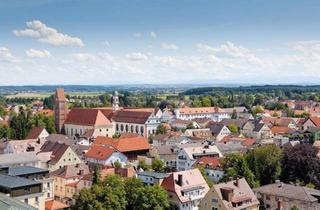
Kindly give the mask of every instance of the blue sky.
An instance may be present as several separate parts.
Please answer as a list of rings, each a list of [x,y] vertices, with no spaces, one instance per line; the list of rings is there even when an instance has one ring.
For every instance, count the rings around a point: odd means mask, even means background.
[[[88,1],[66,0],[2,0],[0,4],[0,72],[1,76],[0,85],[53,84],[116,84],[139,83],[187,83],[191,82],[226,83],[280,84],[293,83],[318,83],[320,76],[320,30],[319,26],[320,16],[320,1],[274,0],[263,1],[257,0],[197,0],[92,0]]]

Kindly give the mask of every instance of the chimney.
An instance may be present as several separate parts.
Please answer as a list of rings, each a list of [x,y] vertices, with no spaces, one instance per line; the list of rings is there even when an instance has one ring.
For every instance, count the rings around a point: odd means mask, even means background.
[[[239,187],[240,183],[238,176],[235,181],[235,187],[236,185],[239,189],[240,185]]]
[[[84,175],[84,170],[82,169],[80,170],[79,171],[79,175],[82,175],[80,176]]]
[[[178,179],[177,183],[179,186],[183,186],[183,175],[182,174],[178,174]]]
[[[220,189],[222,196],[223,200],[225,200],[229,202],[232,200],[233,194],[233,189],[228,187],[224,187],[226,188],[222,188]]]

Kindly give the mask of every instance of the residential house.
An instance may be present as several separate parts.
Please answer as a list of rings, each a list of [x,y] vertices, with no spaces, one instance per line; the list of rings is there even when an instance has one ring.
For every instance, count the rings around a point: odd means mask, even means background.
[[[71,148],[71,147],[66,144],[62,143],[48,141],[41,147],[41,151],[37,154],[47,154],[50,156],[50,160],[47,162],[49,171],[53,171],[68,165],[80,164],[82,161],[79,157]]]
[[[121,138],[111,138],[100,136],[98,136],[92,145],[109,146],[111,146],[118,151],[124,154],[130,160],[136,160],[138,155],[145,155],[149,152],[150,146],[147,138],[133,134],[129,135],[123,135],[119,137]]]
[[[101,145],[93,144],[85,155],[85,160],[89,163],[93,164],[106,165],[113,166],[117,162],[121,164],[121,166],[125,166],[128,160],[126,156],[122,153],[115,149],[113,146],[109,145]]]
[[[44,194],[42,190],[42,184],[41,182],[16,176],[12,176],[4,174],[0,174],[0,192],[5,194],[8,196],[12,197],[29,205],[41,210],[44,210],[45,206],[45,203]]]
[[[225,137],[231,134],[231,132],[228,128],[228,127],[223,124],[217,123],[209,125],[209,129],[210,129],[213,135],[214,136],[216,141],[220,141],[221,140]]]
[[[137,172],[137,177],[146,185],[161,185],[164,179],[170,175],[165,173],[160,173],[147,171]]]
[[[159,146],[153,147],[150,149],[150,156],[152,157],[161,159],[165,164],[166,168],[171,171],[172,171],[176,170],[177,156],[179,152],[179,150],[181,149],[174,145],[167,145],[163,146]]]
[[[200,204],[200,210],[238,210],[242,209],[251,210],[259,210],[259,202],[257,198],[252,190],[244,178],[241,178],[227,182],[223,182],[218,184],[214,184]]]
[[[170,203],[175,206],[180,210],[197,210],[200,203],[209,190],[209,188],[199,169],[193,169],[179,172],[170,173],[168,177],[164,178],[161,184],[162,187],[167,191]]]
[[[49,134],[46,130],[45,128],[39,127],[33,127],[28,134],[25,139],[36,139],[43,142],[46,141],[46,137],[50,136],[49,135]]]
[[[254,120],[250,120],[243,126],[242,133],[248,137],[255,138],[256,140],[269,139],[272,137],[272,134],[270,129],[267,124],[264,123],[260,121]]]
[[[153,146],[163,146],[168,145],[183,144],[189,141],[188,137],[187,137],[181,134],[183,133],[177,132],[169,132],[165,134],[159,134],[155,136],[154,135],[152,142]]]
[[[186,136],[192,139],[212,139],[213,137],[212,133],[209,128],[201,128],[199,129],[187,129],[184,133]]]
[[[172,120],[170,125],[171,125],[172,128],[183,129],[187,129],[187,127],[191,125],[193,128],[198,129],[202,127],[195,121],[186,120],[182,119],[175,119],[173,120]]]
[[[39,158],[35,152],[25,152],[23,153],[17,153],[1,154],[0,157],[0,165],[8,166],[12,167],[17,166],[27,166],[40,167],[40,160]]]
[[[196,161],[202,157],[206,156],[209,157],[215,157],[219,158],[222,157],[222,153],[219,150],[216,145],[202,144],[204,143],[198,144],[200,143],[196,143],[192,144],[182,145],[177,146],[181,148],[177,156],[177,167],[176,165],[177,171],[182,171],[191,169]]]
[[[235,136],[231,135],[230,136],[226,136],[220,141],[218,142],[221,143],[228,145],[241,145],[245,147],[249,147],[253,146],[256,142],[257,141],[253,138],[248,138],[239,136]]]
[[[219,158],[213,157],[208,157],[204,156],[197,160],[194,166],[196,167],[200,167],[204,168],[206,176],[210,179],[215,182],[219,182],[224,175],[224,170],[223,172],[222,166],[220,162]]]
[[[92,180],[90,176],[89,166],[83,163],[82,164],[68,165],[58,169],[50,173],[50,174],[54,179],[54,193],[56,198],[68,204],[72,204],[73,195],[77,193],[82,189],[85,188],[89,188],[92,184]]]
[[[265,185],[257,188],[253,189],[258,199],[261,200],[261,205],[267,210],[290,210],[294,207],[301,209],[312,210],[316,210],[320,209],[320,191],[306,187],[287,184],[281,182],[277,182],[277,183]]]
[[[306,130],[310,128],[315,127],[320,128],[320,117],[309,117],[303,124],[303,130]]]

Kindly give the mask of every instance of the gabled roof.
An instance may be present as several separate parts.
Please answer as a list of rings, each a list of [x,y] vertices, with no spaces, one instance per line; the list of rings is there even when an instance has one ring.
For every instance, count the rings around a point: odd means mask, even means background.
[[[220,141],[219,142],[219,143],[223,143],[225,144],[229,142],[241,142],[241,145],[246,146],[251,146],[257,141],[253,138],[245,138],[237,136],[226,136]]]
[[[222,129],[226,126],[220,123],[215,123],[213,124],[212,124],[208,126],[213,134],[215,135],[213,136],[217,136],[222,130]]]
[[[257,199],[252,190],[244,178],[241,178],[241,179],[229,181],[230,182],[225,182],[213,185],[213,187],[212,187],[217,193],[219,197],[223,202],[225,207],[228,209],[232,209],[234,208],[232,204],[233,203],[241,203],[241,201],[251,200],[250,201],[252,202],[243,202],[241,206],[239,206],[239,209],[244,209],[255,204],[258,205],[259,203],[258,199]],[[221,191],[222,191],[225,190],[232,191],[232,197],[230,201],[225,200]]]
[[[202,157],[198,160],[197,160],[195,164],[198,165],[199,165],[206,168],[214,169],[221,166],[219,159],[215,157],[209,157],[205,156],[203,157]]]
[[[57,163],[63,155],[65,152],[69,147],[68,145],[61,143],[48,141],[41,147],[40,151],[41,151],[40,153],[48,152],[52,152],[51,154],[51,158],[50,163],[53,164]]]
[[[320,127],[320,117],[310,117],[309,119],[314,123],[316,127]]]
[[[319,199],[315,198],[320,196],[320,191],[318,190],[308,188],[300,186],[293,185],[282,183],[276,183],[272,184],[266,185],[253,189],[256,193],[257,192],[264,194],[273,195],[286,198],[298,200],[306,202],[317,202],[318,200]]]
[[[205,192],[204,195],[209,191],[209,188],[199,169],[193,169],[189,170],[178,172],[171,173],[168,177],[164,178],[163,183],[162,181],[161,186],[167,191],[175,193],[179,199],[182,203],[190,201],[190,197],[187,195],[182,195],[182,192],[185,191],[195,189],[204,189]],[[182,185],[181,187],[178,183],[178,176],[182,174]]]
[[[70,111],[65,122],[65,124],[81,125],[92,126],[101,126],[110,125],[111,123],[108,119],[99,109],[79,108],[75,108]]]
[[[123,137],[117,138],[112,138],[100,136],[99,135],[93,143],[93,145],[103,145],[108,146],[108,145],[113,147],[117,150],[121,152],[137,151],[142,150],[149,150],[150,148],[147,138],[145,138],[141,136]]]
[[[220,122],[220,123],[226,125],[224,126],[229,126],[230,124],[234,124],[238,126],[236,127],[242,128],[248,120],[246,119],[222,119]]]
[[[8,175],[15,176],[21,176],[31,174],[46,173],[50,172],[46,169],[45,169],[29,166],[17,166],[13,167],[10,167],[9,170]]]
[[[274,126],[271,128],[271,132],[274,134],[289,134],[294,132],[294,129],[288,128],[290,127],[280,126]]]
[[[111,147],[113,146],[108,146],[92,145],[88,151],[85,155],[85,157],[90,158],[96,159],[99,160],[106,160],[115,152],[116,152],[115,148]]]
[[[82,163],[80,164],[68,165],[58,169],[50,173],[51,176],[56,176],[64,178],[81,177],[86,176],[84,175],[90,174],[89,168],[87,164]],[[81,171],[82,173],[82,174],[80,173]]]
[[[123,122],[141,124],[145,124],[149,118],[154,112],[154,110],[143,110],[135,109],[137,110],[129,109],[122,109],[124,110],[119,110],[113,114],[112,119],[113,121],[118,122]]]
[[[39,127],[35,127],[30,130],[32,131],[30,131],[25,139],[38,139],[40,135],[44,129],[45,128]]]
[[[66,209],[70,207],[70,206],[57,200],[49,200],[51,201],[46,201],[45,204],[45,210],[57,210]]]

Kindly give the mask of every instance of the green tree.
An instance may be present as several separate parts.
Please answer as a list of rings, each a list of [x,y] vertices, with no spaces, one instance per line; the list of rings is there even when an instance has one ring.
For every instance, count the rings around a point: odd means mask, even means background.
[[[121,168],[121,164],[118,160],[114,163],[114,167],[117,168]]]
[[[144,171],[149,171],[150,170],[150,166],[146,164],[147,163],[143,160],[140,160],[138,164],[138,169],[142,169]]]
[[[5,125],[0,125],[0,139],[3,138],[10,138],[11,134],[11,130],[9,126]]]
[[[298,208],[295,206],[294,206],[289,210],[299,210],[299,208]]]
[[[281,166],[282,150],[278,147],[277,146],[272,144],[267,144],[269,145],[265,145],[258,147],[251,151],[246,155],[246,159],[251,170],[255,175],[255,176],[262,186],[263,185],[269,184],[275,182],[279,177],[281,173]]]
[[[232,123],[228,125],[228,129],[232,132],[231,133],[235,134],[238,133],[238,126],[236,124]]]
[[[259,182],[256,180],[255,176],[248,166],[248,165],[245,158],[242,154],[238,153],[230,153],[232,154],[227,154],[223,159],[222,164],[223,168],[226,173],[224,179],[224,180],[228,180],[230,178],[236,179],[238,177],[244,177],[250,186],[251,187],[255,187],[259,186]]]
[[[125,180],[125,187],[126,191],[127,205],[126,209],[129,210],[133,210],[139,201],[139,196],[138,189],[144,187],[144,186],[140,179],[133,177]]]
[[[167,132],[167,131],[166,127],[162,124],[161,124],[159,125],[158,125],[156,130],[156,134],[166,134]]]
[[[186,128],[187,129],[195,129],[195,127],[193,123],[192,122],[188,124]]]
[[[205,171],[205,168],[200,166],[197,166],[197,167],[201,173],[209,187],[211,188],[213,185],[215,183],[211,180],[210,180]]]
[[[152,162],[152,169],[156,172],[164,172],[165,166],[164,162],[162,160],[158,159],[153,159]]]
[[[135,205],[134,210],[148,210],[152,209],[157,210],[164,210],[169,208],[170,206],[167,193],[162,187],[158,185],[153,185],[155,186],[146,186],[142,188],[138,188],[138,197],[139,197],[138,201]]]
[[[93,182],[92,180],[93,184],[100,184],[101,179],[100,170],[99,166],[95,165],[94,167],[93,178]]]
[[[203,97],[201,101],[202,102],[202,106],[205,107],[211,107],[211,100],[210,96],[205,96],[207,97]]]

